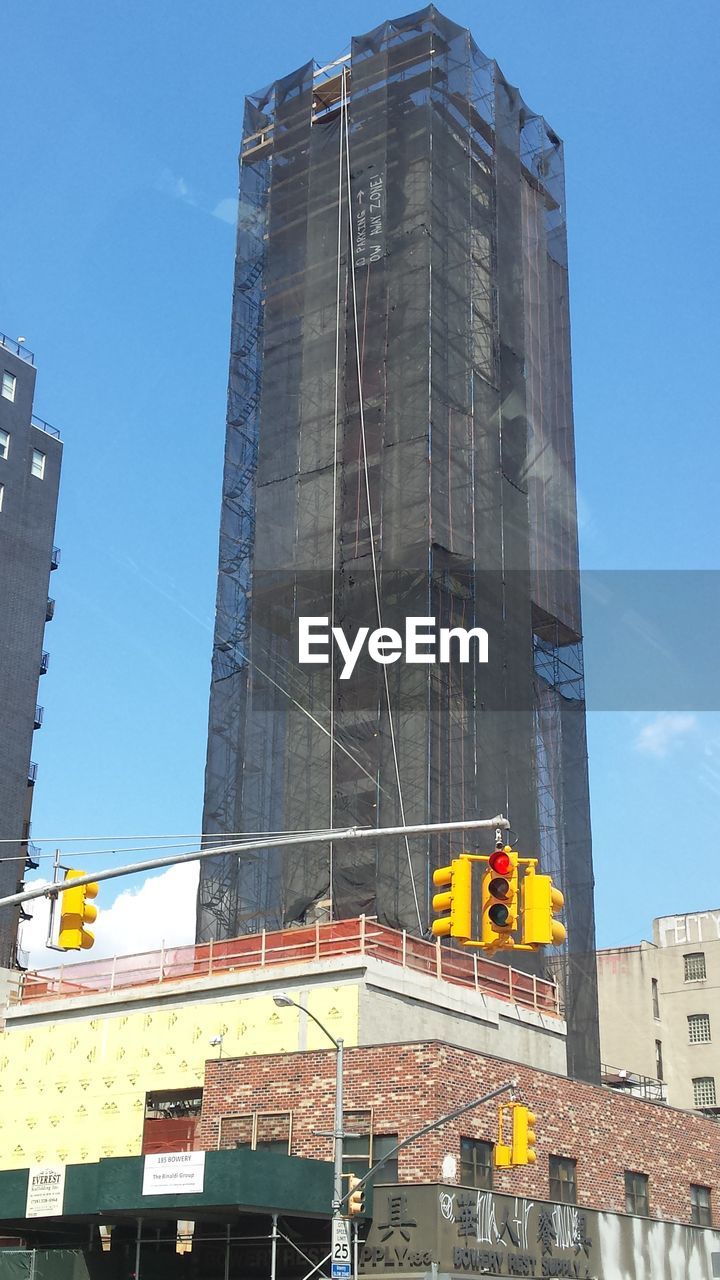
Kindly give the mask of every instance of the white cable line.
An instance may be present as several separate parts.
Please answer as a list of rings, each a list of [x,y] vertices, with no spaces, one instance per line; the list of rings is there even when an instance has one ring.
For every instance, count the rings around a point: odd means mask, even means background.
[[[374,537],[364,414],[364,406],[358,325],[357,297],[351,193],[351,173],[350,168],[348,115],[346,108],[345,119],[347,182],[349,217],[349,237],[356,363],[357,367],[359,411],[363,457],[363,463],[375,600],[379,627],[382,628],[382,620]],[[390,733],[399,803],[403,827],[407,826],[391,704],[387,666],[383,664],[383,672]],[[420,933],[424,933],[408,839],[405,835],[406,850],[412,890]]]
[[[233,844],[224,844],[126,866],[106,869],[72,878],[72,886],[76,887],[204,859],[210,856],[235,852],[257,851],[297,844],[322,844],[331,839],[336,842],[375,840],[402,835],[406,837],[440,832],[473,830],[485,828],[510,827],[507,819],[501,814],[494,818],[379,828],[351,827],[332,830],[321,829],[313,833],[265,838]],[[47,884],[0,898],[0,907],[10,906],[40,897],[53,897],[63,891],[63,882],[53,885]]]

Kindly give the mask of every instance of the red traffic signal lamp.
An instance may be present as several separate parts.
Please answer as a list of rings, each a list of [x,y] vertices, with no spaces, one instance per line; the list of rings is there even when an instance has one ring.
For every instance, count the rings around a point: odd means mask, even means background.
[[[470,858],[462,856],[452,861],[452,865],[436,869],[433,873],[433,883],[436,887],[443,888],[443,892],[435,894],[432,899],[432,910],[440,916],[432,924],[431,931],[434,937],[450,936],[464,940],[472,938],[472,862]]]
[[[61,912],[58,939],[58,945],[65,950],[90,949],[94,944],[94,934],[84,926],[94,923],[97,917],[97,909],[91,900],[97,896],[99,889],[97,884],[93,883],[72,887],[71,881],[85,875],[83,871],[72,869],[66,872],[64,883],[67,887],[61,891]]]
[[[524,874],[522,888],[522,942],[533,947],[543,945],[560,946],[565,940],[567,935],[564,925],[554,918],[564,905],[564,897],[561,891],[554,886],[551,876],[535,873],[534,867],[529,866]]]
[[[497,848],[488,860],[488,870],[484,873],[482,881],[481,932],[482,945],[488,949],[514,946],[513,933],[517,927],[518,919],[518,854],[508,846]]]

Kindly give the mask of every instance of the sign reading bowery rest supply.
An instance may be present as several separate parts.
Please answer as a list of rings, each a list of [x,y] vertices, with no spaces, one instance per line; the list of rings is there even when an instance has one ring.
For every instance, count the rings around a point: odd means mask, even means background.
[[[673,1257],[708,1269],[696,1273],[713,1275],[711,1257],[720,1246],[719,1232],[694,1228],[675,1222],[655,1221],[623,1214],[603,1213],[576,1205],[552,1203],[445,1184],[418,1186],[377,1186],[373,1202],[374,1218],[360,1252],[359,1270],[365,1276],[423,1277],[437,1275],[457,1280],[474,1276],[568,1277],[572,1280],[614,1280],[618,1276],[652,1276],[654,1280],[676,1280]]]

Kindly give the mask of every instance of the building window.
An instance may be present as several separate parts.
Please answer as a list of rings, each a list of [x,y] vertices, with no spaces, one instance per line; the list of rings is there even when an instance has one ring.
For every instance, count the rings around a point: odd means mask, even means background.
[[[4,485],[0,483],[0,513],[3,507],[4,491]]]
[[[7,459],[9,451],[10,434],[5,430],[0,428],[0,459]]]
[[[351,1135],[346,1138],[343,1145],[343,1175],[353,1174],[359,1177],[365,1176],[371,1167],[394,1149],[400,1139],[397,1134],[375,1134],[372,1108],[347,1111],[344,1113],[343,1128]],[[393,1155],[383,1166],[371,1181],[381,1183],[392,1183],[398,1181],[398,1166],[397,1155]]]
[[[659,997],[658,980],[654,978],[651,980],[652,998],[652,1010],[654,1019],[660,1020]]]
[[[688,1021],[689,1041],[691,1044],[702,1043],[709,1043],[711,1039],[709,1014],[698,1014],[688,1015]]]
[[[488,1142],[475,1140],[468,1137],[461,1137],[460,1154],[460,1184],[468,1186],[487,1189],[492,1189],[492,1168],[493,1144]]]
[[[655,1054],[656,1078],[659,1082],[664,1080],[663,1070],[662,1042],[659,1040],[655,1040]]]
[[[705,954],[701,952],[699,953],[689,953],[684,956],[684,978],[685,982],[703,980],[706,978],[706,969]]]
[[[648,1193],[649,1183],[648,1175],[631,1171],[625,1171],[625,1188],[626,1212],[632,1214],[640,1216],[649,1216],[649,1197]]]
[[[7,371],[3,371],[2,378],[2,397],[11,401],[15,401],[16,383],[16,376]]]
[[[44,478],[46,455],[37,449],[33,449],[32,454],[31,471],[32,475],[40,479]]]
[[[716,1107],[716,1090],[714,1077],[693,1078],[694,1107],[698,1108],[711,1107]]]
[[[572,1204],[577,1204],[576,1175],[576,1160],[569,1158],[550,1155],[549,1160],[549,1185],[550,1199],[559,1203]]]
[[[711,1195],[709,1187],[696,1184],[690,1184],[691,1220],[693,1224],[704,1226],[712,1226]]]
[[[292,1139],[292,1112],[256,1112],[239,1115],[224,1115],[220,1117],[218,1136],[218,1149],[233,1149],[248,1148],[253,1151],[276,1152],[282,1154],[290,1154]]]

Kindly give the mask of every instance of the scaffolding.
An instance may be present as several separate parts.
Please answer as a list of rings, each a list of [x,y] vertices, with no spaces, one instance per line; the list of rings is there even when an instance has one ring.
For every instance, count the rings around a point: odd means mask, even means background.
[[[599,1064],[571,392],[562,143],[462,29],[431,6],[352,40],[351,55],[319,70],[311,61],[245,101],[217,604],[203,829],[214,843],[238,833],[428,822],[505,810],[525,852],[538,854],[567,892],[570,948],[555,969],[566,1007],[573,1015],[569,1038],[577,1074],[598,1076]],[[432,870],[457,850],[443,835],[353,852],[335,847],[210,858],[201,866],[197,938],[201,941],[365,914],[420,935],[427,929]],[[352,637],[361,626],[403,628],[407,616],[434,617],[438,626],[484,627],[490,635],[490,662],[439,666],[359,662],[350,682],[341,681],[337,666],[301,666],[296,657],[300,616],[325,617]],[[467,850],[488,851],[479,832]]]

